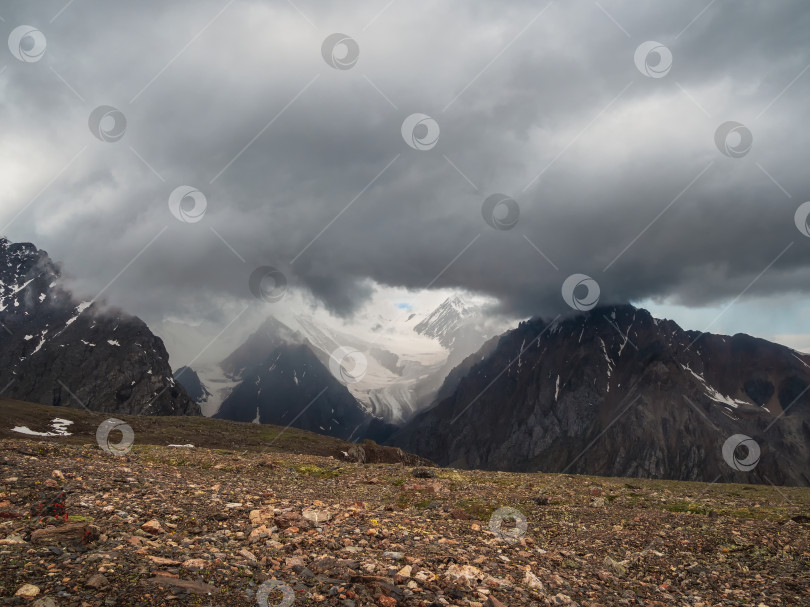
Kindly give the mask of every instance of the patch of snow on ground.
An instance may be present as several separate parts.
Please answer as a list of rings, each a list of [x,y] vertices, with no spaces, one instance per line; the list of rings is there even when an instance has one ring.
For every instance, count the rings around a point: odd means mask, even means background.
[[[600,337],[600,341],[603,353],[608,364],[607,373],[608,378],[610,379],[613,368],[613,362],[607,353],[606,346],[603,340]]]
[[[32,436],[52,437],[57,436],[70,436],[71,434],[66,428],[74,423],[72,421],[60,418],[54,418],[49,424],[52,429],[50,432],[40,432],[32,430],[25,426],[17,426],[11,429],[15,432]]]
[[[635,313],[628,327],[626,332],[623,336],[624,340],[619,349],[618,356],[621,356],[623,350],[629,340],[629,334],[635,320]],[[621,330],[620,333],[621,335]]]
[[[34,350],[33,350],[29,356],[32,356],[38,352],[44,345],[46,341],[45,336],[47,334],[48,330],[46,329],[42,332],[41,336],[41,340]]]
[[[737,408],[741,405],[747,405],[748,403],[726,396],[722,394],[712,386],[708,384],[703,376],[694,371],[687,365],[681,365],[683,369],[688,371],[702,383],[706,388],[705,393],[711,400],[733,408]]]

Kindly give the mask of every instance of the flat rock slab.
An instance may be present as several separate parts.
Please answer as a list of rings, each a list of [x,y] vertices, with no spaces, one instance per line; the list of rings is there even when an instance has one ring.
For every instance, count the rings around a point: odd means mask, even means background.
[[[55,526],[51,526],[40,529],[34,530],[31,535],[31,543],[40,545],[43,544],[51,545],[56,544],[73,544],[80,543],[87,544],[96,540],[99,536],[99,529],[95,526],[84,523],[70,523],[65,525]]]
[[[164,576],[156,576],[147,580],[151,583],[163,586],[168,586],[185,590],[193,594],[202,595],[212,595],[217,594],[221,591],[217,587],[200,582],[190,581]]]

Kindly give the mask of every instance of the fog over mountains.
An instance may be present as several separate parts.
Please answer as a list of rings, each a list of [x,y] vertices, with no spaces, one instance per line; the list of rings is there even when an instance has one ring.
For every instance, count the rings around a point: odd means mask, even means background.
[[[810,256],[810,133],[804,126],[810,85],[810,11],[803,0],[775,2],[583,3],[459,0],[438,3],[230,0],[122,3],[45,1],[8,3],[0,11],[4,40],[0,61],[0,396],[119,414],[190,415],[302,428],[348,440],[388,442],[450,466],[807,485]]]
[[[268,318],[257,331],[214,368],[181,367],[172,376],[164,344],[137,318],[78,299],[61,286],[61,270],[43,250],[2,239],[0,243],[0,324],[5,334],[0,346],[2,395],[32,402],[114,413],[157,415],[206,415],[237,421],[292,426],[356,442],[366,439],[392,444],[447,466],[526,471],[534,470],[694,480],[749,480],[791,485],[810,485],[810,357],[784,346],[741,334],[730,337],[688,330],[632,306],[598,306],[589,311],[548,319],[535,318],[501,334],[486,334],[482,310],[453,295],[428,313],[407,310],[385,337],[376,342],[320,324],[304,314]]]
[[[452,296],[428,313],[405,311],[395,319],[379,318],[378,334],[385,323],[386,333],[367,338],[325,325],[304,314],[270,317],[241,345],[219,363],[196,369],[180,368],[175,376],[196,398],[204,414],[242,421],[280,422],[284,415],[269,413],[278,407],[289,413],[287,422],[323,389],[340,393],[341,402],[355,404],[348,416],[350,423],[339,413],[328,419],[325,427],[319,422],[310,428],[305,418],[296,421],[301,427],[356,439],[367,434],[359,430],[372,422],[374,438],[384,438],[388,435],[378,429],[389,424],[401,424],[430,403],[450,371],[483,344],[497,324],[486,319],[481,306],[465,304],[459,296]],[[334,410],[326,395],[313,408]],[[292,381],[291,392],[277,389],[276,383]]]

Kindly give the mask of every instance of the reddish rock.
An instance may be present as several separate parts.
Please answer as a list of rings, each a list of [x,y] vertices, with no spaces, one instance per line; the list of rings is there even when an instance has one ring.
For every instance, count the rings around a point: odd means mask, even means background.
[[[275,524],[281,529],[286,529],[290,527],[306,527],[307,522],[297,512],[284,512],[275,516]]]
[[[155,535],[164,533],[161,523],[157,519],[153,519],[141,525],[141,529],[148,533]]]

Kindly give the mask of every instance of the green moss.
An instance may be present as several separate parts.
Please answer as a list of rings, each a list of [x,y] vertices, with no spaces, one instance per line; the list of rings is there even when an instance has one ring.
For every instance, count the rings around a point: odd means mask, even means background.
[[[314,476],[318,478],[333,478],[339,476],[342,472],[340,468],[324,468],[314,465],[303,465],[296,468],[295,469],[298,473],[309,476]]]
[[[680,513],[688,513],[704,515],[708,515],[710,509],[702,505],[691,502],[683,501],[679,501],[664,505],[664,509],[671,512]]]
[[[410,500],[406,494],[400,494],[397,498],[395,504],[399,507],[404,509],[410,507]]]
[[[483,520],[488,519],[497,508],[496,506],[491,503],[478,499],[473,498],[462,500],[456,503],[456,507],[460,509],[476,519]]]
[[[439,471],[436,476],[441,479],[446,479],[456,483],[462,484],[466,484],[470,482],[470,478],[454,470],[448,470],[444,471]]]

